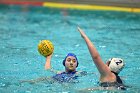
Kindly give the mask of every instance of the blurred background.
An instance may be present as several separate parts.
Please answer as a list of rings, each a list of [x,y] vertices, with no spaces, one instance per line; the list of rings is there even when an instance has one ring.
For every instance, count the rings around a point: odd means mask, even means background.
[[[104,62],[112,57],[120,57],[124,59],[126,65],[120,74],[126,85],[130,86],[127,90],[122,92],[131,93],[140,93],[140,40],[140,0],[25,0],[0,0],[0,93],[78,93],[78,90],[94,87],[98,87],[99,77],[99,73],[96,67],[93,62],[86,45],[80,35],[77,31],[77,25],[79,25],[85,32],[87,34],[98,50]],[[55,70],[62,71],[65,69],[62,62],[65,57],[67,53],[71,52],[76,54],[78,58],[79,62],[78,71],[86,71],[88,74],[82,77],[78,77],[76,83],[63,83],[53,82],[55,83],[44,81],[33,84],[27,83],[20,83],[20,81],[25,80],[30,80],[45,77],[50,77],[55,74],[45,70],[44,67],[46,59],[38,53],[37,46],[40,41],[41,40],[47,39],[53,42],[54,46],[54,53],[52,59],[52,66]],[[117,90],[106,91],[108,90],[94,90],[89,93],[95,92],[93,93],[121,93]]]

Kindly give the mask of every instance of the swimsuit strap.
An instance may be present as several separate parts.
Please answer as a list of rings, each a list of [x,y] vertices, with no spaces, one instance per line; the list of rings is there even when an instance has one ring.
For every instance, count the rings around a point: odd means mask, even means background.
[[[104,82],[100,83],[100,86],[103,87],[115,87],[119,89],[126,90],[126,87],[123,83],[120,77],[119,75],[118,77],[118,74],[114,72],[111,73],[114,73],[116,76],[116,80],[117,78],[116,82]]]
[[[121,79],[119,75],[118,77],[118,73],[112,72],[113,73],[116,75],[117,83],[122,84],[123,84],[123,83]]]

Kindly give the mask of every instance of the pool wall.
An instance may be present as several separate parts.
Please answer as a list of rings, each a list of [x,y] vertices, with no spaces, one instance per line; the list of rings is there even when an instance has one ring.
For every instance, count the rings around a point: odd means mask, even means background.
[[[66,8],[70,9],[87,10],[98,10],[117,11],[134,12],[140,12],[140,0],[31,0],[27,1],[21,0],[1,0],[0,3],[1,4],[19,5],[26,5],[41,6],[55,8]]]

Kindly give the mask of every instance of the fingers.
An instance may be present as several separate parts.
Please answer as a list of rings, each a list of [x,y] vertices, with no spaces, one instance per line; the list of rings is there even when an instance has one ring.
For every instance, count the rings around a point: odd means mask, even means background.
[[[84,35],[84,31],[78,26],[77,28],[81,35]]]
[[[85,34],[83,30],[78,26],[77,27],[77,28],[83,38],[85,37]]]
[[[82,29],[78,26],[77,28],[80,33],[82,30]]]
[[[51,58],[53,54],[54,53],[50,54],[49,56],[46,56],[46,59],[51,59]]]
[[[80,27],[78,26],[77,28],[79,32],[80,28]]]

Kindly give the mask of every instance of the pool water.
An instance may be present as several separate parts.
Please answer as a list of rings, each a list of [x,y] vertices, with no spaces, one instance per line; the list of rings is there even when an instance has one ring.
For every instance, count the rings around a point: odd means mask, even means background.
[[[125,60],[126,66],[120,74],[124,80],[126,85],[132,86],[125,91],[119,91],[113,90],[111,91],[103,90],[85,91],[88,92],[100,93],[115,92],[140,93],[140,62],[140,57],[140,13],[115,12],[103,11],[83,11],[77,10],[55,9],[51,9],[43,7],[22,6],[10,6],[0,5],[0,65],[0,93],[76,93],[83,89],[91,87],[98,87],[97,81],[98,82],[99,75],[98,71],[93,63],[86,45],[84,41],[81,37],[77,30],[77,25],[80,25],[84,30],[91,40],[95,45],[104,61],[112,57],[120,57]],[[77,69],[79,71],[87,71],[88,74],[85,76],[77,78],[79,83],[65,83],[61,84],[57,82],[51,83],[43,81],[34,84],[26,83],[20,83],[21,80],[28,80],[35,79],[43,77],[50,77],[54,74],[44,69],[44,65],[46,59],[38,53],[37,48],[39,41],[45,39],[47,39],[52,41],[55,47],[54,54],[53,53],[52,64],[53,68],[57,70],[64,71],[64,67],[62,64],[63,59],[67,53],[71,52],[76,54],[79,60],[79,65]]]

